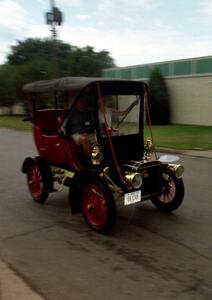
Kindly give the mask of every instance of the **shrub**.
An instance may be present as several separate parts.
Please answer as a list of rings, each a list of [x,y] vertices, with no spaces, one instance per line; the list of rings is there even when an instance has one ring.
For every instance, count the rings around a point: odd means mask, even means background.
[[[150,73],[149,84],[149,106],[152,123],[152,124],[157,125],[161,125],[170,124],[170,98],[167,86],[164,78],[161,74],[159,69],[155,69]]]

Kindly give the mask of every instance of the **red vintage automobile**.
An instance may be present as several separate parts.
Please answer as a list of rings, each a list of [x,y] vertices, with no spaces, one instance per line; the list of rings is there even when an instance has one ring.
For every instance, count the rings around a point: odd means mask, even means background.
[[[146,83],[138,81],[98,78],[74,77],[65,77],[52,80],[39,81],[27,84],[23,88],[28,100],[29,119],[31,120],[34,139],[38,152],[38,156],[25,158],[21,171],[26,174],[28,186],[33,199],[37,202],[44,203],[50,193],[61,190],[57,185],[70,187],[69,197],[71,205],[72,213],[82,212],[88,224],[95,230],[99,232],[106,232],[113,227],[116,217],[116,201],[122,201],[123,205],[132,205],[150,199],[160,210],[171,211],[179,207],[183,200],[184,194],[184,187],[182,178],[183,166],[176,163],[175,157],[165,156],[158,158],[154,150],[152,139],[144,140],[144,108],[147,103],[148,93],[148,88]]]

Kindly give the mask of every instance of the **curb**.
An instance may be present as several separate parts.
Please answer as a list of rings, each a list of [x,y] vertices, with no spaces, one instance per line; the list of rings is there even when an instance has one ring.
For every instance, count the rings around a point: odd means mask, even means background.
[[[156,152],[163,153],[179,154],[180,155],[188,156],[202,158],[212,159],[212,150],[204,151],[186,150],[173,149],[169,148],[164,148],[158,147],[157,149],[156,147]]]
[[[0,299],[3,300],[15,300],[19,299],[36,300],[44,300],[44,298],[30,288],[25,281],[12,270],[0,259]]]

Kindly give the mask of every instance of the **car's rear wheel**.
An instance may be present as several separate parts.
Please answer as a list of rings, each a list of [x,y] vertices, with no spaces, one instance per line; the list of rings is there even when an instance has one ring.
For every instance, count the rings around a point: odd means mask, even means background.
[[[40,203],[44,203],[48,196],[48,192],[44,181],[42,172],[40,167],[38,163],[34,162],[30,164],[27,169],[27,181],[30,193],[31,193],[32,197],[36,202]]]
[[[109,189],[105,187],[101,181],[96,179],[90,179],[83,183],[81,191],[82,211],[85,218],[90,227],[95,230],[99,232],[106,232],[110,230],[114,224],[116,215],[116,211],[114,199],[113,195]]]
[[[171,174],[163,173],[163,182],[164,182],[160,195],[155,196],[151,199],[154,205],[158,208],[164,211],[169,212],[178,208],[181,204],[183,200],[184,196],[184,186],[183,181],[181,178],[177,178]]]

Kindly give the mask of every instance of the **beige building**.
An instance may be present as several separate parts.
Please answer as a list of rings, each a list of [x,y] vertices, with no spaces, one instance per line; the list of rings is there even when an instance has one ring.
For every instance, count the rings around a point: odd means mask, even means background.
[[[135,79],[148,80],[150,72],[155,68],[159,69],[165,78],[167,83],[171,98],[172,124],[186,124],[207,125],[212,126],[212,56],[206,56],[208,57],[203,57],[179,60],[156,63],[139,65],[135,66],[118,68],[106,69],[102,72],[104,77],[128,79]]]

